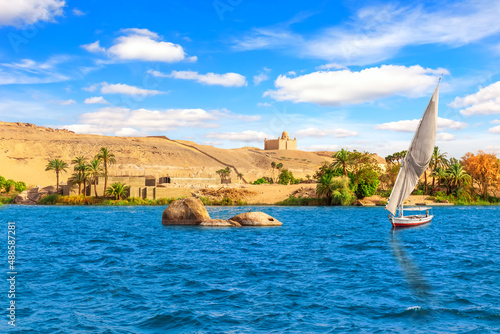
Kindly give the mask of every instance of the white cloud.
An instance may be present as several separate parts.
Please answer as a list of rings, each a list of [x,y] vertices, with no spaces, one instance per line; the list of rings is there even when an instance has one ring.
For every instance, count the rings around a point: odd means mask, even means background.
[[[295,55],[327,60],[346,65],[363,65],[382,61],[388,59],[398,53],[403,47],[431,44],[437,44],[457,47],[477,41],[488,36],[492,36],[500,32],[500,2],[492,0],[468,0],[458,3],[453,3],[446,6],[425,7],[420,5],[414,6],[397,7],[392,5],[385,5],[366,7],[362,8],[347,21],[335,26],[313,32],[306,36],[295,33],[281,25],[275,27],[261,28],[254,29],[238,40],[234,41],[234,48],[241,51],[245,50],[266,49],[282,49]]]
[[[415,132],[419,123],[420,119],[416,119],[412,120],[403,120],[399,121],[380,124],[375,126],[374,129],[381,130],[387,130],[401,132]],[[466,123],[438,117],[437,129],[442,131],[447,129],[460,130],[468,126],[468,124]]]
[[[253,131],[251,130],[240,132],[232,132],[214,133],[210,133],[205,136],[208,138],[212,138],[222,140],[232,141],[253,142],[260,142],[267,138],[271,138],[272,136],[264,132]]]
[[[95,42],[89,44],[81,45],[81,47],[89,52],[94,53],[98,53],[107,51],[104,48],[100,46],[100,42],[99,40]]]
[[[20,27],[24,25],[28,25],[33,24],[39,21],[53,21],[56,16],[63,15],[63,9],[65,5],[65,0],[18,0],[14,1],[8,0],[0,0],[0,26],[10,26]]]
[[[203,109],[178,109],[156,110],[139,109],[133,110],[125,108],[115,107],[104,107],[96,112],[86,113],[80,116],[78,124],[67,125],[63,127],[78,133],[99,134],[111,134],[142,135],[151,132],[163,132],[176,129],[180,127],[208,128],[216,126],[213,122],[217,118]]]
[[[270,103],[257,103],[257,106],[260,107],[270,107],[273,105]]]
[[[499,134],[500,134],[500,125],[493,127],[488,130],[490,133]]]
[[[483,88],[482,88],[476,93],[468,95],[464,97],[456,97],[454,101],[448,105],[454,108],[459,108],[468,107],[459,111],[460,113],[466,116],[477,115],[481,115],[500,114],[500,80],[488,86]]]
[[[316,69],[321,70],[337,70],[343,69],[347,68],[343,65],[342,65],[335,63],[326,63],[328,64],[321,65],[316,67]]]
[[[99,84],[93,84],[87,87],[83,87],[82,90],[90,92],[94,92],[95,91],[99,88]]]
[[[97,96],[99,97],[91,97],[84,100],[84,103],[87,104],[110,104],[109,102],[105,100],[102,96]]]
[[[74,104],[77,102],[71,99],[67,99],[69,100],[49,100],[48,103],[55,104],[63,106]]]
[[[345,104],[358,104],[372,101],[393,95],[399,95],[411,97],[417,97],[428,93],[437,83],[437,76],[448,71],[444,69],[435,69],[424,68],[418,65],[409,67],[392,65],[383,65],[379,67],[367,68],[358,72],[354,72],[348,69],[337,71],[321,71],[295,77],[289,77],[281,75],[275,81],[276,90],[270,90],[264,93],[264,96],[268,96],[280,101],[307,102],[333,106]]]
[[[189,80],[193,80],[203,84],[210,85],[219,85],[227,87],[239,87],[247,85],[246,78],[240,74],[229,72],[230,73],[220,74],[212,73],[200,74],[194,71],[172,71],[171,74],[164,74],[158,71],[152,70],[147,71],[154,76],[159,77],[165,77],[179,79]]]
[[[270,71],[271,70],[267,68],[263,68],[265,69],[258,74],[253,77],[253,82],[255,86],[256,86],[263,82],[268,80],[269,78],[268,74]]]
[[[336,138],[343,138],[347,137],[358,136],[358,132],[351,131],[343,129],[324,129],[312,128],[308,128],[306,129],[300,130],[295,133],[296,138],[297,137],[323,137],[332,136]]]
[[[489,123],[493,124],[500,124],[500,120],[494,120]]]
[[[225,108],[221,108],[223,109],[211,110],[211,114],[220,118],[225,119],[229,119],[227,118],[234,119],[238,119],[246,122],[250,122],[257,121],[261,119],[261,115],[245,115],[235,114]]]
[[[456,136],[452,134],[446,133],[442,132],[444,133],[437,133],[436,140],[443,141],[451,141],[456,139]]]
[[[29,59],[22,59],[17,63],[4,63],[0,64],[0,85],[13,84],[30,84],[51,83],[65,81],[71,79],[66,75],[59,73],[55,67],[59,64],[68,60],[68,57],[64,56],[54,56],[43,62],[39,62]]]
[[[101,85],[101,94],[123,94],[133,96],[142,96],[153,95],[164,94],[161,91],[144,89],[124,84],[109,84],[104,81]]]
[[[74,8],[73,11],[72,11],[75,16],[84,16],[85,14],[84,12],[76,8]]]
[[[107,49],[107,50],[99,45],[99,41],[81,46],[91,52],[106,52],[109,57],[115,60],[126,61],[154,61],[171,63],[175,62],[179,62],[184,60],[193,62],[197,60],[196,56],[190,57],[187,56],[182,46],[174,43],[162,41],[162,39],[158,34],[147,29],[130,28],[119,31],[124,35],[115,39],[113,45]]]

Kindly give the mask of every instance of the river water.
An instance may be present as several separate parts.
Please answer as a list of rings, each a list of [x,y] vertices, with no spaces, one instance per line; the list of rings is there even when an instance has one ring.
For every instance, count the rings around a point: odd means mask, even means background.
[[[383,208],[326,207],[250,207],[254,211],[263,211],[284,222],[282,227],[256,228],[218,228],[183,226],[161,226],[162,207],[15,206],[9,205],[0,208],[4,259],[1,269],[7,279],[7,226],[10,221],[16,230],[16,328],[8,325],[9,283],[3,279],[0,288],[3,316],[0,320],[0,332],[37,333],[266,333],[297,332],[433,333],[500,333],[500,207],[435,207],[435,221],[423,227],[393,231]],[[246,207],[208,207],[211,218],[227,218],[250,209]]]

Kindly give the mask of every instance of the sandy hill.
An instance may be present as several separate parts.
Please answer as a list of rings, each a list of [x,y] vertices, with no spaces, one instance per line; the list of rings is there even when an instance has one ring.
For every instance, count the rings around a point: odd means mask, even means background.
[[[311,152],[297,151],[264,151],[257,148],[222,149],[186,141],[178,141],[159,136],[151,137],[118,137],[76,134],[70,131],[40,127],[27,123],[12,123],[0,122],[0,175],[19,181],[24,181],[29,185],[47,185],[54,184],[54,172],[45,172],[45,166],[50,159],[59,158],[69,163],[74,157],[82,155],[90,159],[104,146],[116,156],[117,164],[111,167],[110,175],[145,175],[181,177],[216,177],[216,171],[231,165],[233,182],[236,182],[236,170],[244,175],[246,181],[253,181],[259,177],[271,175],[271,162],[281,163],[297,177],[312,175],[326,158]],[[66,180],[71,174],[71,169],[62,175],[62,180]]]

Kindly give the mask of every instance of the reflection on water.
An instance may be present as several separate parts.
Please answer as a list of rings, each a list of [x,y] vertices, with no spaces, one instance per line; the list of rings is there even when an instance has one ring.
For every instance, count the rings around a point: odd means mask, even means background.
[[[391,230],[390,241],[393,254],[400,266],[410,288],[415,294],[417,296],[421,298],[429,296],[431,289],[425,278],[420,270],[409,256],[399,240],[398,236],[405,232],[404,231],[410,228],[393,228]],[[417,226],[410,229],[415,229],[426,228],[426,226]]]

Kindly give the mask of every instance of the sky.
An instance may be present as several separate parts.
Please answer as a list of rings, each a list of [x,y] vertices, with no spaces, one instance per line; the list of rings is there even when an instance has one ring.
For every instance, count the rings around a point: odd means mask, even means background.
[[[382,157],[408,148],[414,131],[441,76],[437,146],[450,157],[460,158],[467,152],[483,151],[500,154],[500,2],[489,0],[459,1],[260,1],[238,0],[128,1],[0,0],[0,122],[25,122],[82,133],[115,136],[141,136],[160,135],[222,148],[263,147],[264,138],[278,138],[284,130],[297,139],[299,150],[313,151],[346,149],[378,153]]]

